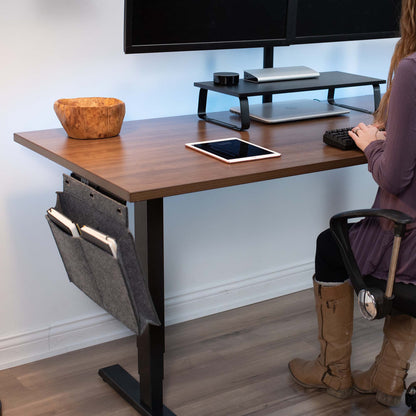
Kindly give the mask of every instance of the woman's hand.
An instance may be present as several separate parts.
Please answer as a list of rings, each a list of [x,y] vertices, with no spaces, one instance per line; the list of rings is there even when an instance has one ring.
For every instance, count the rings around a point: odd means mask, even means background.
[[[385,140],[386,136],[384,131],[380,131],[375,125],[367,125],[363,123],[359,123],[359,125],[348,132],[349,136],[353,139],[357,146],[363,151],[364,151],[367,146],[372,142],[376,140]]]
[[[376,135],[378,141],[379,140],[385,140],[386,138],[386,131],[381,131],[379,130]]]

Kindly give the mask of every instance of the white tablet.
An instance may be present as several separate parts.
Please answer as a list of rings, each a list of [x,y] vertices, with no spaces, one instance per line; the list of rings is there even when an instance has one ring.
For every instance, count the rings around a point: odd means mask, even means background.
[[[248,161],[281,156],[281,154],[271,150],[237,138],[227,138],[215,140],[205,141],[191,143],[187,143],[186,147],[190,148],[215,158],[227,163],[232,163]]]
[[[85,225],[80,228],[82,238],[92,243],[105,250],[113,255],[113,257],[117,258],[117,244],[115,240],[111,237],[105,234],[104,234],[97,230]]]
[[[47,210],[47,215],[49,219],[61,229],[74,237],[80,237],[78,225],[71,220],[63,214],[53,208],[51,208]]]

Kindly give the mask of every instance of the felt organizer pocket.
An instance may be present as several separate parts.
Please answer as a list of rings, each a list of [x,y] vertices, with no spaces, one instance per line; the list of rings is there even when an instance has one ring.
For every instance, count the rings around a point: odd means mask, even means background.
[[[46,218],[50,227],[68,276],[69,280],[77,286],[93,300],[97,303],[99,303],[98,293],[95,283],[92,279],[85,279],[85,276],[89,275],[90,271],[88,263],[83,251],[80,238],[75,238],[62,230],[47,217]]]
[[[160,324],[136,253],[134,239],[128,230],[127,215],[127,206],[105,195],[93,188],[71,177],[64,175],[64,192],[57,192],[57,200],[55,210],[77,225],[81,230],[81,236],[73,236],[58,225],[47,216],[47,220],[49,224],[70,281],[74,284],[95,302],[137,334],[141,334],[149,323],[156,325]],[[115,256],[98,245],[83,238],[82,228],[84,224],[114,239],[117,246]]]

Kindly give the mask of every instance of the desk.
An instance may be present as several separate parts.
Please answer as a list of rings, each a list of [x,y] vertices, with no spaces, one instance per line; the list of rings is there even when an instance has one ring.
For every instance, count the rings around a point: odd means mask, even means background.
[[[147,416],[174,416],[173,412],[163,406],[164,303],[163,202],[164,197],[338,168],[367,163],[364,155],[357,150],[343,151],[326,146],[322,141],[322,135],[325,130],[357,125],[359,121],[370,122],[372,116],[352,111],[349,116],[342,116],[276,125],[253,124],[249,131],[233,132],[220,126],[202,121],[195,115],[125,122],[119,137],[99,140],[81,140],[69,139],[63,129],[57,129],[19,133],[14,134],[14,141],[55,162],[94,184],[124,200],[134,203],[136,249],[146,274],[151,295],[162,324],[159,328],[151,325],[137,340],[140,384],[119,366],[113,366],[100,370],[100,375],[128,401],[141,414]],[[231,136],[238,137],[282,153],[282,157],[229,165],[185,147],[185,143]],[[216,114],[215,116],[234,123],[238,117],[226,112]],[[372,97],[350,100],[353,105],[368,105]]]

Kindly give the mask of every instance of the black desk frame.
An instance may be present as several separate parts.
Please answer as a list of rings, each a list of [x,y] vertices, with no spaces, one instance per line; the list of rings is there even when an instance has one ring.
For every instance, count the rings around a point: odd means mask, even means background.
[[[158,327],[149,325],[142,335],[137,336],[138,360],[138,369],[140,377],[140,383],[119,365],[110,366],[99,370],[99,375],[113,388],[133,407],[143,416],[176,416],[173,412],[163,405],[164,352],[165,348],[164,301],[164,274],[163,197],[157,199],[134,203],[136,250],[147,278],[150,292],[157,312],[162,325]]]
[[[328,93],[327,100],[330,104],[370,114],[377,109],[380,102],[380,84],[386,83],[385,80],[335,71],[331,72],[324,72],[317,78],[261,83],[253,83],[241,80],[237,86],[227,86],[217,85],[212,82],[195,82],[194,86],[199,87],[198,114],[199,118],[209,122],[239,131],[247,130],[250,126],[250,121],[248,97],[253,96],[258,96],[269,97],[273,94],[310,91],[328,89]],[[208,91],[212,91],[238,97],[240,104],[240,125],[233,124],[208,116],[206,112]],[[334,97],[336,88],[342,88],[362,86],[370,85],[373,87],[374,107],[373,111],[356,107],[339,104],[335,101]]]

